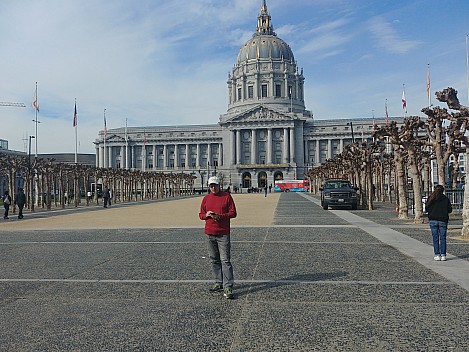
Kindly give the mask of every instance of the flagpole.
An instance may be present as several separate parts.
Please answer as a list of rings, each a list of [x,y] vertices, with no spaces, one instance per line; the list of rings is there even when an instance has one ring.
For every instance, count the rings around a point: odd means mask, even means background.
[[[106,137],[107,133],[106,118],[106,114],[105,116],[106,109],[104,109],[104,145],[103,162],[103,167],[106,167]]]
[[[402,102],[402,107],[404,111],[404,118],[406,118],[407,109],[406,107],[405,90],[405,84],[403,84]]]
[[[74,118],[75,136],[75,164],[77,164],[77,158],[78,148],[77,131],[77,114],[76,103],[76,99],[75,97],[75,101]]]
[[[389,119],[387,105],[387,97],[385,100],[385,121],[387,125],[389,121],[388,121]]]
[[[33,107],[35,108],[35,120],[32,121],[35,122],[35,156],[37,159],[38,155],[38,123],[40,123],[40,121],[38,121],[38,114],[39,108],[37,94],[38,87],[38,83],[36,81],[35,95],[35,99],[33,103]]]
[[[468,33],[466,33],[466,63],[467,81],[467,89],[468,101],[467,105],[469,106],[469,57],[468,40]]]
[[[431,91],[430,74],[430,64],[428,64],[427,71],[426,87],[427,91],[428,106],[430,109],[431,103]]]
[[[143,159],[142,162],[143,171],[145,172],[146,164],[146,132],[144,128],[144,136],[142,156]],[[177,154],[177,151],[176,152]]]
[[[125,145],[126,143],[125,150],[125,168],[127,169],[129,168],[128,157],[128,140],[127,121],[128,119],[126,117],[125,122]]]

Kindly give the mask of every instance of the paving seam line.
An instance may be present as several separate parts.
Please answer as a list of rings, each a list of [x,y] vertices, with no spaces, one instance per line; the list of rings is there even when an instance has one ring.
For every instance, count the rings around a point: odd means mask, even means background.
[[[391,246],[405,255],[410,257],[422,265],[451,281],[454,282],[469,292],[469,262],[447,253],[447,262],[438,262],[433,260],[433,247],[386,226],[377,223],[345,210],[330,210],[330,212],[344,220],[356,226],[380,241]],[[303,197],[320,206],[320,201],[307,195],[298,193]]]

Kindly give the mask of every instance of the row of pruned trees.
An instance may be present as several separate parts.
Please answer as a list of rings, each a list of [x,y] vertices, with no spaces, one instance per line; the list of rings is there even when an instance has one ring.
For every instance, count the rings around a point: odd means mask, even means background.
[[[403,123],[399,125],[393,120],[384,125],[374,127],[374,142],[354,143],[346,146],[342,153],[320,165],[309,170],[307,174],[316,190],[322,180],[332,177],[344,177],[359,185],[361,206],[373,210],[373,200],[395,201],[401,219],[408,219],[408,178],[412,179],[411,183],[415,218],[414,222],[423,223],[423,193],[432,191],[430,173],[431,160],[434,160],[437,167],[438,183],[445,186],[447,164],[453,154],[455,162],[453,173],[452,188],[456,187],[458,171],[458,154],[466,152],[465,160],[469,160],[469,109],[459,103],[455,88],[448,88],[436,94],[438,100],[447,104],[449,109],[440,107],[427,107],[421,110],[427,117],[412,116],[404,118]],[[469,191],[465,187],[463,214],[463,235],[469,235]]]
[[[102,186],[110,188],[113,202],[122,202],[136,200],[165,198],[193,194],[195,176],[189,174],[177,173],[145,172],[138,170],[99,168],[75,164],[56,163],[54,159],[31,158],[0,154],[0,175],[6,179],[9,191],[13,198],[20,187],[24,188],[27,199],[27,207],[34,212],[35,205],[51,209],[52,205],[64,208],[68,205],[78,206],[83,203],[87,205],[99,203],[99,199],[96,184],[101,181]],[[88,193],[93,190],[92,197],[88,197]]]

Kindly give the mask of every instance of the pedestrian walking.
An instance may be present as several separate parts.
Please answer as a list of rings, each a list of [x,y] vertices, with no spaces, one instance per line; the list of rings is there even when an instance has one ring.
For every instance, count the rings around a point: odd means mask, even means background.
[[[22,188],[19,188],[18,193],[15,195],[14,204],[17,205],[19,210],[18,219],[23,219],[23,209],[25,205],[26,201],[26,197]]]
[[[267,189],[268,191],[267,185],[265,185],[264,190],[265,197],[267,197]]]
[[[104,208],[107,208],[109,203],[110,203],[110,191],[108,187],[105,187],[104,191],[103,192],[103,196]]]
[[[4,192],[4,196],[2,198],[3,203],[4,207],[4,219],[9,219],[8,214],[9,216],[9,210],[11,203],[11,195],[10,197],[9,192],[8,190]]]
[[[208,181],[210,193],[203,198],[200,208],[199,218],[205,221],[205,227],[204,232],[207,236],[208,241],[209,255],[211,261],[215,282],[210,289],[211,292],[223,292],[225,298],[230,299],[234,299],[233,290],[234,278],[231,260],[230,221],[230,219],[236,217],[237,213],[234,201],[230,193],[221,191],[220,186],[219,178],[213,175]]]
[[[432,193],[429,197],[426,203],[425,208],[428,214],[429,225],[432,234],[434,253],[434,260],[439,261],[446,261],[446,236],[449,219],[449,215],[452,211],[451,201],[443,194],[445,188],[441,185],[437,185]]]

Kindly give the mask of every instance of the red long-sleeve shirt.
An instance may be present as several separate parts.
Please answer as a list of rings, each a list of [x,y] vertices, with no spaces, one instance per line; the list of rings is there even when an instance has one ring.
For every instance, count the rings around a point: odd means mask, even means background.
[[[216,194],[210,193],[203,198],[200,208],[199,217],[201,220],[205,220],[205,228],[204,233],[210,235],[225,235],[230,234],[230,219],[236,217],[237,215],[235,204],[233,199],[230,193],[221,191]],[[210,217],[205,217],[208,210],[220,215],[220,220],[216,221]]]

